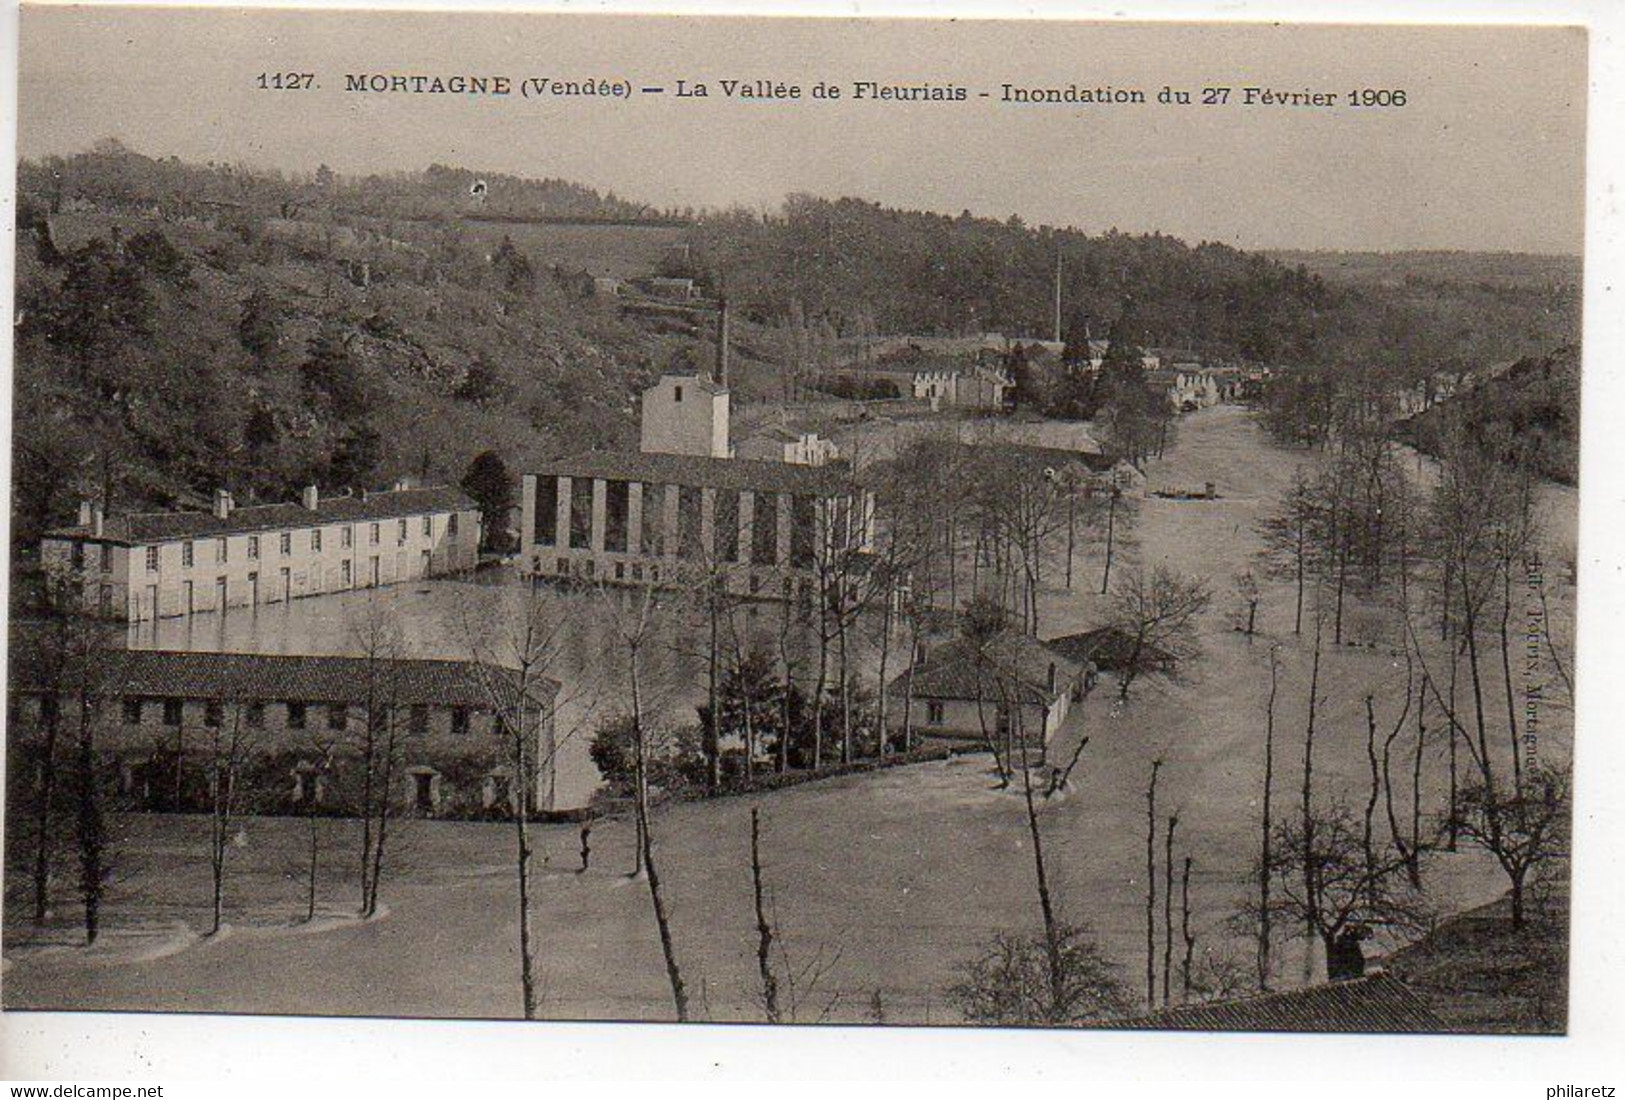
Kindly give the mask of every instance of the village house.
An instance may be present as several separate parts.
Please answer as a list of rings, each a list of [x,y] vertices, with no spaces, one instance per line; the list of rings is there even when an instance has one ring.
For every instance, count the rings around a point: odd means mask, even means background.
[[[731,593],[767,598],[806,599],[815,591],[816,570],[836,556],[867,551],[873,530],[874,494],[857,484],[847,463],[808,464],[734,457],[729,442],[728,388],[703,375],[665,375],[643,396],[640,452],[595,452],[557,460],[523,476],[520,571],[526,575],[631,584],[686,585],[700,572],[719,579]]]
[[[477,564],[481,517],[473,501],[459,489],[444,487],[414,488],[404,481],[387,491],[324,498],[315,486],[308,487],[299,502],[236,507],[229,491],[217,490],[213,510],[104,515],[98,502],[82,502],[77,524],[47,532],[41,544],[42,566],[48,575],[75,578],[82,584],[85,606],[102,616],[122,621],[139,621],[283,602],[304,596],[374,587],[467,571]]]
[[[977,345],[966,352],[952,354],[910,342],[876,355],[846,364],[837,373],[870,380],[879,379],[890,383],[898,396],[929,404],[933,410],[948,409],[999,410],[1004,408],[1014,383],[1001,367],[1002,354]]]
[[[533,766],[533,810],[544,815],[565,809],[556,795],[553,710],[560,684],[534,676],[522,696],[517,672],[469,661],[133,650],[106,652],[92,672],[68,684],[41,676],[47,661],[15,661],[9,683],[13,757],[25,782],[44,762],[27,758],[41,740],[29,734],[59,722],[61,730],[79,730],[81,698],[89,700],[99,750],[125,804],[136,809],[206,809],[213,764],[236,744],[242,804],[257,812],[348,813],[357,811],[368,735],[380,760],[386,739],[394,741],[390,798],[400,810],[424,816],[504,816],[516,809],[521,785],[515,782],[513,729],[523,723],[527,769]]]
[[[760,430],[747,437],[734,447],[737,458],[764,461],[775,461],[798,465],[822,466],[840,458],[839,446],[833,440],[821,437],[815,432],[797,432],[787,427],[775,425]]]
[[[889,721],[900,731],[906,719],[915,737],[969,747],[1013,745],[1013,738],[1024,739],[1027,747],[1040,755],[1064,722],[1073,703],[1081,699],[1085,690],[1084,666],[1053,652],[1025,633],[1007,629],[982,645],[962,636],[936,645],[922,645],[910,667],[887,685]]]

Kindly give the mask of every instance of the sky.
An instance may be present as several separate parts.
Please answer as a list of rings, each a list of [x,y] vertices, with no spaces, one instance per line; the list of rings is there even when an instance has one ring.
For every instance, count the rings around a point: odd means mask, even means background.
[[[1248,248],[1493,250],[1580,253],[1583,238],[1586,34],[1564,27],[1381,27],[812,19],[25,6],[22,12],[18,155],[72,154],[109,135],[146,154],[310,172],[321,162],[346,173],[420,169],[436,162],[486,171],[565,178],[657,206],[773,208],[793,191],[1076,227],[1162,233]],[[531,99],[345,93],[345,75],[367,73],[609,79],[669,89],[665,96]],[[1243,106],[1246,86],[1331,93],[1343,101],[1353,89],[1404,90],[1404,107]],[[1140,88],[1147,105],[1002,104],[1003,84],[1027,87]],[[852,81],[965,86],[963,103],[853,102]],[[798,102],[744,102],[719,95],[721,79],[771,79],[802,85]],[[1155,102],[1161,88],[1231,87],[1228,104],[1177,106]],[[256,78],[277,69],[317,74],[314,91],[261,91]],[[708,83],[711,98],[677,100],[670,92],[678,79]],[[847,90],[839,102],[807,98],[820,79]]]

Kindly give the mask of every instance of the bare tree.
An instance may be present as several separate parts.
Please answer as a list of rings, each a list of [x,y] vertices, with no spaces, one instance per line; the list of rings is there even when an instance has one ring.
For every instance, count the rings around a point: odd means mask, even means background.
[[[651,582],[612,594],[608,588],[599,588],[600,604],[614,633],[623,658],[628,707],[633,732],[634,798],[642,869],[648,888],[677,1017],[680,1022],[689,1019],[689,999],[675,951],[668,908],[662,889],[650,816],[650,715],[646,708],[647,681],[645,663],[658,625],[670,611]]]
[[[1157,831],[1156,796],[1159,772],[1164,762],[1159,758],[1152,761],[1150,776],[1146,792],[1147,814],[1146,859],[1146,921],[1145,925],[1147,1005],[1154,1008],[1156,1001],[1156,835]]]
[[[1257,578],[1250,569],[1235,574],[1232,583],[1237,605],[1236,628],[1244,633],[1250,643],[1255,633],[1261,594]]]
[[[1381,850],[1374,865],[1367,862],[1359,824],[1347,805],[1335,801],[1313,808],[1306,819],[1279,823],[1270,866],[1255,868],[1254,874],[1270,874],[1275,881],[1271,904],[1282,925],[1318,943],[1328,959],[1334,957],[1342,941],[1356,940],[1382,927],[1410,935],[1428,928],[1431,916],[1419,896],[1405,888],[1401,861],[1391,849]]]
[[[30,865],[31,917],[37,927],[49,917],[52,864],[60,834],[57,812],[62,799],[61,774],[72,771],[63,756],[66,728],[64,702],[81,705],[98,694],[97,684],[105,657],[102,628],[84,606],[83,579],[77,575],[46,573],[41,592],[41,605],[34,629],[14,633],[11,661],[13,680],[26,676],[41,699],[38,722],[26,728],[12,727],[12,744],[24,746],[33,780],[28,786],[32,848]]]
[[[488,624],[466,603],[461,610],[462,628],[469,650],[476,658],[472,673],[476,687],[491,713],[498,742],[497,759],[509,773],[508,809],[514,829],[522,1006],[525,1019],[536,1019],[541,1001],[540,962],[533,922],[536,909],[531,823],[537,809],[552,793],[542,788],[542,776],[551,774],[559,749],[586,725],[593,707],[580,688],[561,701],[562,684],[554,674],[563,667],[566,630],[573,609],[562,607],[552,590],[531,585],[519,614],[498,625]],[[559,728],[560,702],[570,704],[577,715],[566,731]]]
[[[230,708],[229,722],[222,707],[215,703],[208,703],[205,720],[210,809],[209,857],[211,872],[211,924],[208,935],[215,935],[221,930],[228,854],[234,842],[232,830],[236,826],[245,768],[255,748],[255,739],[240,706]]]
[[[1270,687],[1265,709],[1265,739],[1262,795],[1261,800],[1261,843],[1260,866],[1267,867],[1272,865],[1274,753],[1275,710],[1279,684],[1279,660],[1278,647],[1272,645],[1269,656]],[[1272,875],[1258,875],[1259,896],[1258,917],[1257,965],[1258,987],[1260,991],[1268,991],[1272,972],[1271,957],[1271,905],[1270,888]]]
[[[1111,598],[1109,621],[1129,639],[1129,650],[1119,687],[1119,698],[1124,701],[1143,664],[1151,654],[1160,652],[1170,661],[1185,660],[1198,653],[1196,623],[1212,602],[1211,590],[1203,580],[1187,578],[1159,564],[1148,576],[1143,570],[1136,570],[1123,578]]]
[[[406,647],[391,605],[383,604],[374,593],[350,628],[352,640],[365,664],[364,712],[358,748],[360,757],[362,830],[360,859],[361,881],[360,915],[368,920],[377,913],[390,825],[395,813],[394,785],[402,762],[403,743],[397,712],[399,665]],[[349,727],[347,715],[339,722],[338,712],[329,715],[331,725],[340,732]]]
[[[769,1023],[781,1023],[778,982],[772,966],[773,930],[767,916],[760,847],[759,808],[751,807],[751,861],[755,914],[758,934],[757,953],[758,968],[761,981],[761,996],[764,1014]]]
[[[1289,576],[1294,580],[1296,593],[1294,625],[1294,634],[1301,634],[1307,581],[1312,566],[1311,555],[1310,530],[1318,515],[1317,503],[1303,470],[1299,466],[1292,487],[1259,526],[1264,545],[1261,555],[1267,572],[1275,576]]]
[[[1179,817],[1177,813],[1168,817],[1165,836],[1164,879],[1164,945],[1163,958],[1162,1001],[1165,1007],[1171,1003],[1171,988],[1173,945],[1174,846]]]
[[[1512,927],[1520,931],[1525,927],[1527,893],[1531,874],[1545,865],[1567,857],[1570,822],[1570,781],[1567,768],[1544,762],[1528,772],[1521,787],[1510,790],[1494,787],[1481,775],[1463,787],[1454,825],[1462,839],[1493,856],[1509,881]]]

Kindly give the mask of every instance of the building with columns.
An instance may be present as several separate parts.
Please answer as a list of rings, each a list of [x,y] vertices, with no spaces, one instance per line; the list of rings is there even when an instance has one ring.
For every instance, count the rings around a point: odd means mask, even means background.
[[[698,573],[720,576],[730,592],[767,599],[808,598],[814,593],[818,569],[834,555],[868,550],[873,533],[874,496],[856,483],[846,464],[808,466],[779,462],[640,452],[636,453],[593,453],[554,462],[523,477],[521,571],[531,576],[668,586],[690,583]]]

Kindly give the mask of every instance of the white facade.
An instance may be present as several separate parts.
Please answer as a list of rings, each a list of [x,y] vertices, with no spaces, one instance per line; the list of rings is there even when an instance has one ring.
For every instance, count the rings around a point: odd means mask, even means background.
[[[728,390],[702,375],[666,375],[642,394],[640,449],[644,452],[723,458],[731,457],[729,438],[730,403]]]
[[[470,507],[434,507],[407,514],[365,515],[365,502],[355,502],[356,516],[323,515],[313,490],[307,490],[304,515],[284,516],[275,526],[255,524],[249,516],[263,509],[246,508],[242,526],[231,530],[229,496],[216,506],[220,529],[146,537],[130,530],[130,520],[117,517],[104,521],[92,507],[82,510],[80,527],[49,532],[41,542],[42,566],[49,575],[75,577],[82,583],[85,606],[99,615],[123,621],[142,621],[281,602],[305,596],[385,585],[471,569],[477,564],[480,533],[479,513]],[[286,513],[294,506],[273,506]]]

